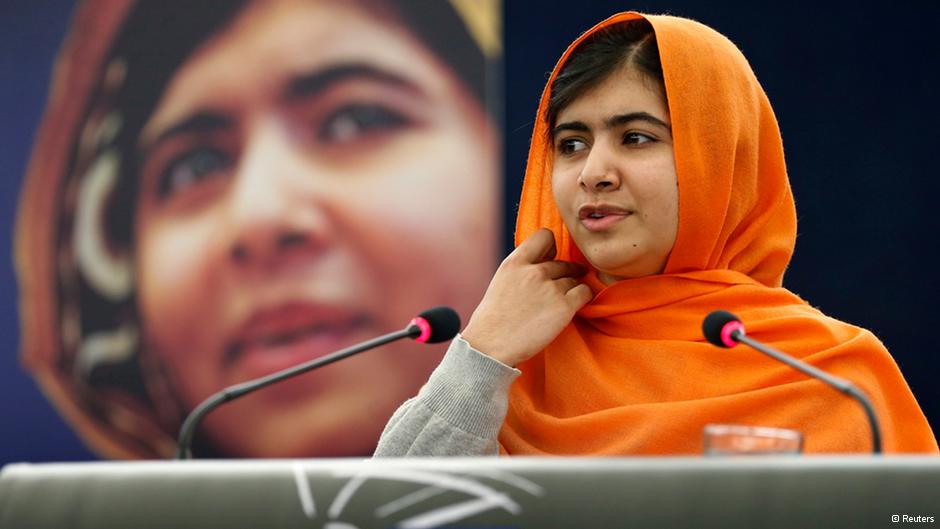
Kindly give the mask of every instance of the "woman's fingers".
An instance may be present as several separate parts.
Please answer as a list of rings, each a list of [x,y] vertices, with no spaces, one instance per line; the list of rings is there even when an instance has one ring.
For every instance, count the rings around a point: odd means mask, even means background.
[[[541,228],[524,241],[510,254],[510,258],[516,257],[523,260],[526,263],[540,263],[540,262],[553,259],[556,253],[554,235],[549,229]]]
[[[544,270],[548,278],[553,279],[557,279],[565,277],[580,277],[586,272],[586,268],[582,265],[576,263],[564,261],[547,261],[537,265]]]
[[[576,311],[585,305],[593,299],[593,293],[588,285],[581,283],[566,291],[565,297],[573,308]]]
[[[555,254],[554,234],[546,229],[540,229],[522,243],[503,262],[495,274],[483,298],[461,334],[476,349],[508,365],[514,366],[536,354],[556,337],[571,320],[575,312],[591,299],[591,290],[577,279],[585,273],[585,267],[576,263],[552,260]]]
[[[564,295],[565,299],[568,303],[575,311],[579,309],[587,303],[593,298],[593,293],[588,285],[582,283],[577,279],[570,277],[564,277],[554,281]]]

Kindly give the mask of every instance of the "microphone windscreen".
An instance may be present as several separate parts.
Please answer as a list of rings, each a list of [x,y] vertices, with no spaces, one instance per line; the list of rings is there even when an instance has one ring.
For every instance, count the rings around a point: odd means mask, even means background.
[[[729,347],[722,338],[722,332],[725,326],[731,322],[740,322],[739,318],[730,312],[722,310],[716,310],[707,315],[702,324],[702,329],[704,336],[708,342],[719,347],[725,348]]]
[[[418,315],[430,325],[431,331],[430,337],[426,341],[426,343],[437,343],[451,340],[459,331],[461,323],[460,318],[455,310],[446,306],[439,306],[427,310]]]

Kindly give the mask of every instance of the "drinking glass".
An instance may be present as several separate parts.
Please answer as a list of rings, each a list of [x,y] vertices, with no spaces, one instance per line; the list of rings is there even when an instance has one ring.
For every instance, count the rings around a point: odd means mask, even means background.
[[[706,456],[747,455],[797,455],[802,452],[803,444],[803,437],[801,433],[795,430],[769,427],[726,424],[707,424],[704,429],[704,452]]]

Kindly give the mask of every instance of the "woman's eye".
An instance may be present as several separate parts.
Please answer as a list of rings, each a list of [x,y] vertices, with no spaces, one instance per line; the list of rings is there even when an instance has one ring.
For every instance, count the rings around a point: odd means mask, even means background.
[[[212,147],[201,147],[189,150],[174,158],[167,164],[158,181],[158,194],[160,198],[167,198],[183,191],[190,187],[229,169],[232,165],[232,158],[222,150]]]
[[[354,141],[373,134],[378,134],[402,128],[410,124],[411,120],[400,113],[380,105],[368,104],[354,104],[345,106],[327,116],[320,125],[317,136],[320,141],[328,144],[333,143],[344,143]]]
[[[585,142],[576,138],[567,138],[559,141],[558,146],[558,150],[561,154],[570,155],[588,148]]]
[[[652,137],[643,133],[635,132],[629,132],[625,134],[624,133],[623,142],[626,145],[636,145],[643,144],[654,141],[656,140]]]

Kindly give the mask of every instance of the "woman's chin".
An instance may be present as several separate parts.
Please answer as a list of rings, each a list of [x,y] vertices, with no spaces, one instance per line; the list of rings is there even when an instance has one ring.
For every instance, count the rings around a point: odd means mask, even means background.
[[[596,267],[598,271],[598,277],[603,284],[610,285],[623,280],[639,278],[654,275],[660,273],[659,269],[649,267],[643,268],[621,268],[612,270]]]
[[[340,431],[313,435],[300,431],[294,432],[281,432],[268,436],[263,433],[256,436],[246,435],[239,439],[237,443],[223,443],[216,449],[217,455],[226,458],[300,458],[367,457],[373,453],[378,437],[378,433],[365,435],[351,430],[347,432]]]
[[[619,256],[599,255],[593,256],[586,256],[589,263],[597,270],[597,274],[600,280],[607,285],[617,281],[634,277],[638,277],[638,267],[628,259]]]
[[[295,402],[291,405],[270,406],[265,402],[249,402],[252,396],[245,397],[245,403],[234,402],[230,409],[218,409],[205,419],[204,430],[212,436],[211,444],[221,457],[254,458],[328,457],[354,457],[371,455],[380,434],[393,410],[387,411],[376,402],[368,403],[333,395],[315,399],[308,399]]]
[[[597,270],[599,279],[604,283],[608,285],[621,280],[644,277],[661,273],[665,264],[665,259],[652,259],[647,255],[636,255],[630,252],[595,252],[584,253],[588,262]]]

